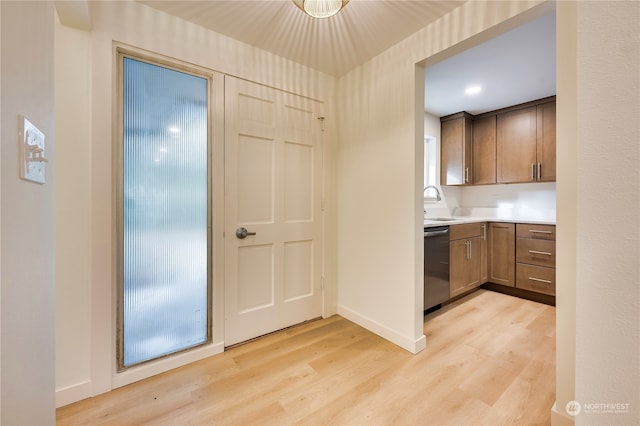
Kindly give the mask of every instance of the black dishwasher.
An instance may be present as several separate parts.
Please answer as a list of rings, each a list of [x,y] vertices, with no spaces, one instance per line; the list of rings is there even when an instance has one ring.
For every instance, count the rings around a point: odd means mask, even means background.
[[[424,311],[436,307],[450,298],[449,269],[449,226],[443,226],[441,227],[424,227]]]

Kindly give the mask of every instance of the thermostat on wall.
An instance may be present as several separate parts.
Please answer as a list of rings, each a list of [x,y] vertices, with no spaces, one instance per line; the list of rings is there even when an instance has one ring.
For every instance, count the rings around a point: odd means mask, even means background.
[[[48,161],[45,156],[45,135],[25,117],[21,117],[21,128],[19,132],[20,174],[20,178],[41,184],[45,184],[45,165]]]

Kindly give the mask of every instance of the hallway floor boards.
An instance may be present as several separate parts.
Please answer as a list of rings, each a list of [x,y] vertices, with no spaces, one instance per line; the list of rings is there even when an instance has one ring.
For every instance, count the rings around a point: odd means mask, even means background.
[[[413,355],[343,318],[335,316],[283,330],[230,349],[221,354],[62,408],[57,410],[57,425],[289,425],[458,425],[549,424],[551,407],[555,398],[555,308],[545,305],[485,290],[479,290],[425,317],[424,329],[428,347],[418,355]]]

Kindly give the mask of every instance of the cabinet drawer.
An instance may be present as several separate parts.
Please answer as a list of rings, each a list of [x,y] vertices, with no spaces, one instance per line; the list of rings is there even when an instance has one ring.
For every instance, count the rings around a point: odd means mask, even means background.
[[[520,223],[516,225],[516,234],[517,238],[531,238],[551,240],[555,240],[556,228],[554,225],[547,225],[525,224]]]
[[[468,239],[480,236],[480,237],[484,237],[484,232],[483,225],[487,225],[484,223],[471,223],[467,224],[451,225],[450,228],[450,241],[454,241],[460,239]]]
[[[555,296],[555,269],[517,263],[516,266],[516,288],[519,288],[527,290],[550,295]]]
[[[519,262],[534,265],[548,267],[555,267],[556,258],[555,241],[529,238],[518,238],[516,244],[516,262]]]

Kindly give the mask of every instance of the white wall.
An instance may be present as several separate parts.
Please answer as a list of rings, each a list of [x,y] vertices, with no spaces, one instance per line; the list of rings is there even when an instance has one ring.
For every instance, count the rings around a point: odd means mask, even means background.
[[[426,135],[435,137],[438,143],[440,142],[441,125],[440,118],[434,115],[424,112],[424,134]]]
[[[213,70],[303,95],[325,102],[325,185],[326,199],[325,222],[326,234],[325,283],[326,293],[324,315],[336,312],[335,221],[335,163],[334,154],[336,117],[334,113],[335,78],[318,72],[135,2],[122,2],[90,2],[91,32],[59,28],[56,49],[60,54],[59,68],[65,71],[56,75],[61,97],[64,90],[65,102],[57,104],[56,113],[61,122],[60,132],[68,137],[69,144],[59,159],[58,168],[75,171],[74,197],[70,190],[62,190],[57,201],[59,208],[75,214],[60,219],[57,224],[60,234],[76,220],[81,226],[70,239],[58,242],[60,272],[57,293],[58,300],[57,353],[61,358],[77,351],[76,367],[65,358],[57,362],[57,405],[62,405],[91,396],[222,350],[224,325],[223,308],[223,266],[221,262],[223,215],[214,211],[214,282],[213,345],[131,369],[118,375],[115,371],[115,287],[116,246],[115,199],[115,162],[113,106],[115,99],[114,42],[143,49]],[[222,126],[217,122],[214,127],[214,182],[223,182]],[[90,134],[85,141],[84,127],[72,136],[70,124],[75,118],[90,121]],[[87,84],[83,72],[89,75],[89,95],[85,96],[82,86],[66,91],[78,79],[80,86]],[[214,191],[214,205],[223,206],[223,193],[219,185]],[[221,74],[214,80],[214,93],[222,93]],[[84,268],[73,269],[76,261],[90,266],[89,272]],[[217,103],[214,107],[217,120],[222,117],[222,110]],[[66,172],[61,178],[67,183],[72,177]],[[90,288],[85,287],[88,272]],[[77,161],[83,161],[83,167],[77,167]]]
[[[428,144],[424,145],[425,168],[424,171],[424,185],[425,187],[429,179],[431,179],[429,183],[439,187],[440,161],[439,162],[441,148],[440,143],[441,126],[439,117],[433,115],[425,112],[424,115],[424,138],[429,137],[433,140]],[[425,164],[428,158],[429,164]],[[433,196],[433,192],[430,192],[430,196]]]
[[[2,248],[0,243],[0,331],[2,326],[2,256]],[[0,242],[2,241],[2,228],[1,224],[2,218],[2,202],[1,191],[0,193]],[[0,189],[2,184],[2,150],[0,145]],[[1,422],[2,404],[2,381],[0,375],[0,420]],[[0,53],[0,101],[2,98],[1,70],[2,68],[2,56]],[[0,337],[0,367],[2,364],[2,340]],[[0,47],[2,44],[2,32],[0,29]],[[0,4],[0,24],[2,17],[2,8]],[[0,113],[0,129],[1,128],[2,118]],[[2,108],[0,103],[0,111],[1,113]]]
[[[339,82],[339,116],[346,118],[339,123],[340,141],[338,160],[339,183],[338,188],[338,279],[339,283],[338,312],[413,352],[421,350],[425,344],[422,328],[422,266],[423,246],[421,229],[423,225],[422,185],[424,68],[416,67],[417,63],[457,44],[448,54],[452,55],[462,48],[489,38],[490,30],[472,41],[470,38],[534,6],[540,2],[469,2],[341,78]],[[517,18],[499,31],[517,23]]]
[[[633,425],[640,419],[640,274],[640,175],[638,169],[640,162],[640,129],[638,125],[640,108],[640,38],[637,29],[640,24],[640,4],[636,2],[559,2],[558,7],[558,59],[557,63],[558,89],[558,150],[557,303],[557,363],[556,402],[551,424],[602,424]],[[574,417],[569,416],[565,408],[572,400],[580,404],[581,411]],[[599,404],[618,404],[621,413],[609,412]]]
[[[55,424],[54,327],[54,175],[52,167],[55,163],[53,59],[53,33],[54,11],[52,2],[12,2],[0,1],[2,38],[1,55],[1,111],[2,131],[1,148],[1,236],[0,247],[2,268],[1,273],[1,345],[2,349],[1,368],[2,408],[0,423],[4,425],[42,425]],[[22,113],[44,133],[46,145],[45,154],[50,161],[46,167],[47,184],[41,185],[24,181],[18,178],[18,117]]]
[[[62,404],[84,396],[90,387],[91,357],[90,345],[91,337],[91,249],[91,60],[91,40],[88,32],[70,28],[55,22],[55,113],[57,152],[55,193],[56,231],[56,381],[56,389],[68,389],[66,401],[58,399],[57,403]]]
[[[640,102],[640,2],[579,2],[576,7],[577,19],[577,132],[575,181],[576,203],[576,321],[575,398],[582,406],[582,412],[576,416],[576,424],[596,424],[637,425],[640,418]],[[623,414],[606,413],[594,406],[589,414],[589,404],[629,404]]]
[[[566,402],[576,399],[581,403],[631,403],[626,414],[580,414],[575,422],[586,424],[637,424],[640,409],[639,350],[639,211],[638,78],[638,30],[639,2],[558,2],[557,26],[558,42],[557,65],[558,139],[557,226],[558,231],[557,358],[557,403],[552,420],[554,424],[572,423],[564,410]],[[418,335],[418,327],[406,315],[415,305],[411,288],[417,285],[414,266],[421,255],[413,238],[419,234],[421,206],[412,210],[412,200],[420,200],[418,182],[410,175],[417,170],[411,155],[419,155],[409,127],[412,87],[410,55],[417,61],[461,41],[453,50],[464,50],[466,38],[531,6],[520,2],[469,3],[419,34],[422,43],[403,41],[404,55],[397,52],[398,45],[341,79],[341,116],[350,117],[341,129],[339,160],[339,310],[378,327],[380,333],[394,334],[398,343]]]
[[[534,220],[555,222],[556,218],[556,182],[534,183],[499,185],[483,185],[454,188],[445,186],[444,191],[448,200],[455,198],[459,208],[454,211],[453,215],[465,215],[489,217],[517,220]],[[449,196],[453,191],[454,195]]]
[[[568,419],[561,416],[566,402],[576,398],[588,402],[632,402],[629,415],[578,415],[577,423],[633,424],[638,418],[638,311],[638,222],[640,203],[638,199],[638,98],[631,95],[639,90],[625,84],[638,78],[638,46],[629,45],[629,39],[637,43],[638,3],[558,2],[558,159],[557,208],[558,212],[557,409],[554,425]],[[522,21],[533,18],[528,10],[538,2],[471,2],[340,79],[340,116],[346,118],[340,130],[340,145],[333,180],[338,183],[338,248],[339,310],[409,349],[419,349],[422,324],[418,292],[420,285],[422,207],[421,202],[421,141],[415,130],[419,106],[415,99],[415,63],[425,58],[435,60],[446,47],[451,54]],[[110,299],[112,257],[110,116],[111,38],[122,40],[248,78],[322,98],[326,93],[335,94],[327,77],[137,5],[112,3],[97,6],[103,11],[92,44],[100,70],[93,73],[94,117],[100,117],[93,130],[92,155],[92,242],[93,318],[110,321],[112,306],[99,298]],[[107,321],[106,329],[92,329],[92,340],[101,342],[108,361],[92,359],[92,376],[86,379],[97,382],[94,391],[109,387],[111,377],[112,335]],[[2,345],[5,349],[5,249],[2,244]],[[5,159],[3,123],[2,182],[2,220],[5,224],[5,165],[14,161]],[[2,1],[3,70],[5,74],[5,5]],[[304,88],[308,81],[320,81],[321,88]],[[473,36],[497,24],[478,38]],[[170,33],[171,41],[161,35]]]
[[[556,426],[573,424],[573,417],[569,416],[565,408],[575,397],[575,380],[576,286],[577,198],[576,194],[577,174],[578,89],[577,82],[577,15],[575,2],[561,2],[557,5],[556,18],[556,82],[557,88],[556,131],[557,143],[556,147],[557,183],[556,268],[556,355],[556,400],[551,413],[551,424]]]

